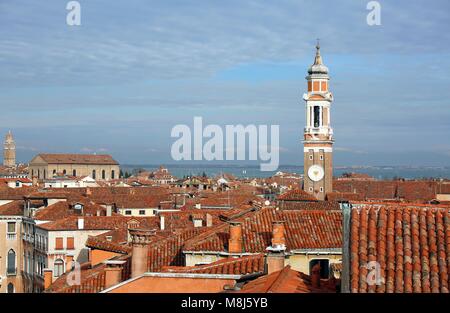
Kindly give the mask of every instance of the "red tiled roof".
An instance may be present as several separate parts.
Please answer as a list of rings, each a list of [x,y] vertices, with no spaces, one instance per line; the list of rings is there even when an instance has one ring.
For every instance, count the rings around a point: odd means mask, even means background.
[[[438,188],[437,182],[433,181],[399,181],[401,180],[393,181],[353,181],[333,180],[333,189],[338,192],[345,193],[355,193],[360,194],[363,200],[374,199],[386,200],[390,199],[394,199],[414,202],[418,201],[425,202],[435,199]]]
[[[24,205],[24,201],[20,200],[16,200],[11,202],[4,205],[0,206],[0,216],[22,216],[23,214]]]
[[[317,199],[312,195],[301,189],[295,189],[287,192],[281,195],[277,198],[278,200],[289,201],[317,201]]]
[[[95,165],[99,164],[106,165],[118,165],[119,163],[113,159],[110,155],[102,155],[80,154],[39,154],[40,157],[46,162],[50,164],[95,164]]]
[[[23,200],[24,196],[28,194],[33,191],[37,191],[37,188],[33,187],[23,187],[19,188],[0,188],[0,200]]]
[[[162,272],[179,273],[218,274],[227,274],[246,275],[250,274],[263,273],[265,269],[265,263],[263,254],[257,254],[259,255],[254,255],[237,258],[228,258],[220,260],[211,264],[187,267],[163,267]]]
[[[450,256],[450,209],[445,208],[396,206],[373,206],[369,205],[358,208],[353,208],[351,214],[350,245],[350,292],[375,292],[379,293],[392,292],[437,292],[449,292]],[[376,273],[379,268],[379,279],[367,280],[373,277],[370,273]]]
[[[285,201],[279,201],[278,205],[280,209],[285,210],[339,210],[340,206],[338,202],[334,201],[325,201],[307,202]]]
[[[158,218],[154,217],[129,217],[116,215],[118,216],[84,216],[84,226],[83,230],[103,230],[126,229],[129,222],[135,221],[139,224],[138,227],[143,228],[158,228]],[[40,224],[37,226],[46,230],[78,230],[78,216],[70,216],[65,218],[59,219],[51,222]]]
[[[80,283],[72,286],[68,285],[67,280],[68,282],[67,276],[71,272],[67,272],[61,276],[51,285],[49,289],[44,292],[49,293],[97,293],[103,291],[105,288],[105,271],[106,265],[102,263],[95,266],[96,267],[91,267],[90,263],[81,264],[80,277]],[[123,267],[121,281],[124,281],[130,278],[131,270],[131,258],[128,254],[124,256],[116,257],[115,260],[122,260],[126,261]]]
[[[355,201],[360,200],[364,200],[364,198],[362,194],[351,192],[329,192],[331,193],[327,193],[326,197],[328,201],[351,201],[351,200]]]
[[[321,249],[342,248],[342,215],[340,211],[330,210],[277,210],[274,208],[265,207],[258,211],[247,214],[242,217],[234,221],[242,221],[243,247],[243,252],[254,253],[265,253],[267,247],[271,245],[271,235],[274,221],[285,221],[286,241],[287,250],[300,249]],[[204,251],[225,252],[228,250],[229,226],[225,224],[214,227],[203,234],[189,241],[185,246],[184,251]]]
[[[289,265],[282,270],[258,278],[245,284],[239,293],[335,293],[336,289],[331,282],[329,285],[328,280],[321,280],[321,283],[319,287],[313,287],[310,276],[294,270],[293,271]]]
[[[70,203],[66,201],[60,201],[39,210],[35,212],[34,217],[35,219],[45,221],[54,221],[72,216],[78,215],[91,216],[96,216],[98,212],[101,215],[106,215],[106,209],[99,205],[87,201],[83,201],[75,202],[83,205],[82,213],[77,213],[73,208],[74,203]]]
[[[153,272],[157,272],[164,266],[179,266],[184,265],[184,257],[182,253],[183,248],[186,241],[206,231],[209,228],[203,227],[198,227],[196,228],[189,228],[185,230],[182,230],[163,239],[153,241],[149,246],[148,258],[147,262],[148,266],[148,271]]]

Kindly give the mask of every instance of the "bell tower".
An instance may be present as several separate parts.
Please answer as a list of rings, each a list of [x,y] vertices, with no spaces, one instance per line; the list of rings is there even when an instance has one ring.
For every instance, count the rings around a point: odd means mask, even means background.
[[[6,136],[5,139],[4,145],[3,164],[6,167],[14,167],[16,164],[16,149],[14,140],[11,131],[9,131]]]
[[[331,126],[330,113],[331,104],[333,100],[333,96],[329,89],[329,80],[328,69],[323,63],[320,51],[320,45],[318,41],[316,48],[316,53],[314,63],[308,70],[307,83],[308,92],[303,95],[306,105],[306,126],[304,130],[304,190],[313,195],[320,200],[324,200],[327,193],[332,191],[333,168],[332,161],[333,152],[332,148],[334,140]]]

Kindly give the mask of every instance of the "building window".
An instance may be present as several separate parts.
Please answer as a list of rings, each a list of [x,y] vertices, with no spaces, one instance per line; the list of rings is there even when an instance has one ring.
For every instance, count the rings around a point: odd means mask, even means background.
[[[15,185],[16,187],[20,187],[20,182],[18,181],[16,181]]]
[[[9,283],[7,287],[7,293],[14,293],[14,285],[11,283]]]
[[[64,272],[64,261],[61,259],[56,259],[54,263],[54,276],[57,277],[61,276]]]
[[[55,249],[58,250],[62,250],[63,248],[63,239],[62,237],[59,237],[55,238]]]
[[[314,127],[320,127],[320,107],[318,106],[314,106]]]
[[[65,168],[63,171],[63,175],[66,175],[67,172]]]
[[[313,155],[311,153],[309,156],[309,160],[313,160]]]
[[[145,215],[145,210],[139,210],[139,214],[141,215]]]
[[[74,246],[74,237],[68,237],[67,240],[67,249],[73,250],[75,249]]]
[[[7,274],[11,274],[15,275],[16,273],[16,254],[14,250],[12,249],[10,249],[8,253],[7,262]]]
[[[320,192],[323,192],[324,191],[323,187],[320,187]]]
[[[312,270],[313,268],[316,264],[320,264],[320,278],[324,279],[328,279],[329,277],[329,260],[327,259],[315,259],[310,261],[310,266],[309,271],[310,269],[310,275],[312,274]]]
[[[115,172],[113,169],[111,172],[111,179],[115,179]]]
[[[105,170],[102,170],[102,179],[105,180],[106,176]]]
[[[54,169],[53,172],[53,176],[56,176],[56,169]]]
[[[16,223],[14,222],[9,222],[7,223],[8,225],[8,233],[15,233],[16,231]]]
[[[96,170],[93,170],[92,173],[92,178],[95,179],[96,179]]]
[[[131,215],[132,213],[132,211],[130,210],[126,210],[125,213],[125,215]]]
[[[40,170],[38,168],[38,174],[37,175],[39,179],[40,177]]]
[[[320,155],[320,160],[323,160],[324,158],[324,156],[322,155]]]
[[[74,169],[72,174],[73,174],[74,177],[78,176],[75,174],[77,174],[75,169]]]
[[[313,187],[309,187],[309,191],[312,192],[313,192]]]

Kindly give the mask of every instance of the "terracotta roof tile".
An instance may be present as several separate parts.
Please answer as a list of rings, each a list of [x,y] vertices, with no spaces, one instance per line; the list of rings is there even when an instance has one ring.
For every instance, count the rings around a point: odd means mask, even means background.
[[[271,245],[272,222],[280,220],[285,221],[286,237],[286,244],[288,249],[325,249],[336,248],[338,249],[342,247],[342,215],[340,211],[324,210],[295,210],[289,211],[266,207],[258,211],[249,213],[235,220],[242,222],[243,245],[243,252],[254,253],[264,253],[267,247]],[[228,250],[229,226],[227,224],[214,227],[200,236],[196,237],[188,242],[185,247],[184,251],[215,251],[219,252]]]
[[[449,243],[450,235],[450,209],[441,207],[407,206],[395,206],[363,205],[352,209],[351,217],[350,272],[350,286],[352,292],[434,292],[449,292],[449,285],[450,247]],[[370,270],[380,271],[378,279],[371,280]]]
[[[319,287],[313,287],[311,283],[311,277],[303,273],[293,270],[288,264],[283,270],[266,275],[258,278],[245,284],[239,293],[335,293],[336,289],[332,282],[325,280],[321,280],[321,283]]]
[[[119,163],[113,159],[110,155],[103,155],[81,154],[39,154],[38,156],[42,158],[45,162],[53,164],[91,164],[118,165]]]
[[[163,267],[162,270],[164,272],[179,273],[192,273],[215,274],[233,274],[246,275],[250,274],[263,273],[265,264],[264,258],[264,254],[258,254],[256,255],[246,256],[238,258],[228,258],[220,260],[211,264],[187,267]]]
[[[281,195],[277,198],[277,200],[290,201],[317,201],[317,199],[312,195],[301,189],[293,189]]]

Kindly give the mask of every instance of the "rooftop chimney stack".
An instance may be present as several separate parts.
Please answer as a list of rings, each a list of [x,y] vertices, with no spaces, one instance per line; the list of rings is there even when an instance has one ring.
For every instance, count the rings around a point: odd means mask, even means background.
[[[165,216],[161,215],[160,216],[160,230],[165,230]]]
[[[52,283],[53,271],[50,269],[44,269],[44,290],[46,290],[50,287]]]
[[[271,244],[267,249],[268,253],[266,259],[268,274],[282,270],[285,266],[285,258],[286,242],[284,232],[285,234],[285,227],[283,221],[274,221],[273,226]]]
[[[106,207],[106,216],[112,216],[112,205],[110,204],[109,203]]]
[[[120,260],[107,260],[102,263],[106,264],[105,273],[105,289],[116,285],[120,283],[121,281],[123,265],[126,261]]]
[[[128,229],[132,240],[132,269],[131,274],[132,278],[139,276],[143,274],[147,271],[148,245],[151,241],[151,237],[155,235],[155,230],[143,229]]]
[[[206,227],[212,227],[213,224],[212,215],[208,213],[206,215]]]
[[[271,243],[273,248],[285,249],[286,245],[285,233],[285,229],[284,222],[282,221],[276,221],[274,222],[273,223],[273,227]]]
[[[230,222],[230,230],[229,243],[228,247],[229,253],[235,254],[239,254],[242,253],[243,248],[242,241],[242,227],[241,223],[237,222]]]
[[[75,256],[67,254],[69,255],[66,255],[66,272],[70,272],[72,270],[74,259],[74,257]]]
[[[78,228],[79,230],[83,230],[84,228],[84,219],[83,217],[79,217],[77,223]]]

